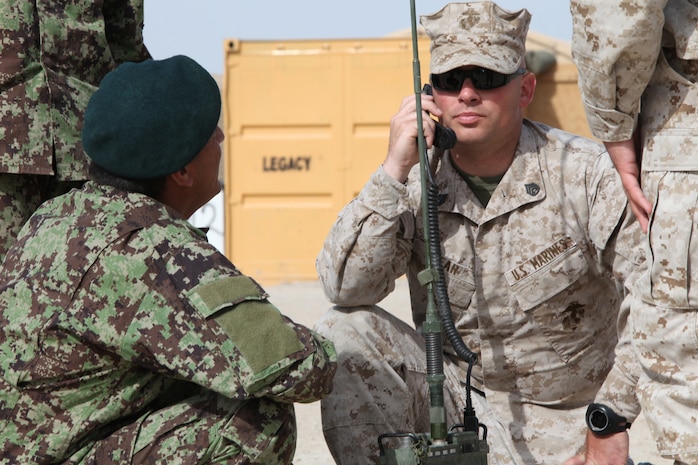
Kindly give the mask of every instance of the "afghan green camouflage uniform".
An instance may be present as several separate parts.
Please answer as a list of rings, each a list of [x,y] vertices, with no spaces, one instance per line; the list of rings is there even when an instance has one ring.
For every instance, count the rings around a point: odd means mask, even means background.
[[[571,2],[574,24],[573,53],[580,72],[580,86],[592,133],[601,140],[613,142],[631,139],[635,127],[639,127],[642,147],[641,180],[644,193],[653,205],[645,243],[648,250],[647,271],[638,282],[631,314],[633,321],[632,341],[643,368],[643,374],[637,386],[637,394],[661,455],[681,462],[698,463],[698,231],[698,0],[658,0],[624,1],[586,0]],[[625,398],[612,400],[601,399],[627,414],[626,407],[634,402],[635,386],[626,386]]]
[[[583,447],[586,429],[583,415],[610,371],[617,337],[617,321],[624,322],[624,286],[642,261],[639,226],[627,209],[622,187],[608,155],[600,144],[536,123],[525,121],[514,160],[484,209],[451,163],[448,154],[443,155],[435,177],[439,190],[439,219],[444,271],[455,324],[466,345],[478,354],[481,362],[473,370],[474,386],[487,396],[472,395],[477,417],[488,427],[489,464],[560,464]],[[429,411],[424,342],[419,333],[375,305],[394,289],[394,280],[406,273],[410,289],[413,321],[418,329],[425,320],[427,294],[416,275],[426,267],[419,173],[415,166],[405,186],[378,169],[357,197],[343,210],[327,238],[316,265],[328,299],[339,306],[330,310],[317,325],[317,331],[334,341],[339,361],[333,392],[322,403],[323,428],[333,457],[341,464],[376,463],[379,434],[396,431],[429,432]],[[461,411],[466,405],[464,390],[466,367],[445,343],[446,403],[449,425],[462,422]]]
[[[45,202],[23,227],[16,244],[9,252],[0,279],[0,435],[3,464],[53,463],[167,463],[290,464],[295,450],[295,424],[292,402],[316,401],[330,390],[336,362],[333,345],[318,335],[282,316],[255,282],[242,274],[195,229],[166,207],[146,196],[121,191],[88,182],[83,188]]]
[[[83,0],[70,1],[62,0],[3,0],[0,4],[0,27],[3,33],[0,46],[0,156],[0,262],[23,224],[41,202],[81,184],[88,178],[87,163],[80,139],[83,114],[89,99],[105,74],[124,61],[141,61],[149,56],[142,37],[143,19],[143,0],[127,0],[105,1]]]

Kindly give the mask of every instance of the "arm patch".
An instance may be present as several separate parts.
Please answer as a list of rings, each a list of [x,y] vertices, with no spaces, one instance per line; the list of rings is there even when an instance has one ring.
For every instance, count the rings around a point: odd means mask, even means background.
[[[263,301],[248,301],[240,304],[234,308],[217,314],[215,319],[221,326],[241,352],[253,372],[257,374],[292,354],[304,350],[304,345],[299,339],[293,328],[286,324],[277,308],[269,302]]]
[[[253,373],[259,373],[290,355],[303,350],[304,346],[293,328],[286,323],[278,309],[266,300],[268,296],[254,280],[244,275],[240,275],[197,286],[188,295],[190,303],[207,318],[213,318],[221,327],[242,354]]]

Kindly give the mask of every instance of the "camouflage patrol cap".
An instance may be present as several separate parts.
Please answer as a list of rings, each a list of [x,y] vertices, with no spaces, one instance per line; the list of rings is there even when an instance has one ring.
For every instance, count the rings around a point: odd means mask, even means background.
[[[86,108],[82,138],[86,153],[98,166],[115,175],[129,179],[150,179],[165,176],[181,169],[196,157],[212,136],[218,124],[221,107],[220,91],[216,82],[210,74],[192,59],[181,55],[162,60],[148,60],[138,63],[124,63],[105,76]]]
[[[526,9],[513,12],[503,9],[491,1],[482,2],[450,3],[434,14],[421,16],[420,21],[431,40],[431,73],[440,74],[462,66],[477,66],[507,74],[513,73],[524,65],[525,43],[531,16]]]

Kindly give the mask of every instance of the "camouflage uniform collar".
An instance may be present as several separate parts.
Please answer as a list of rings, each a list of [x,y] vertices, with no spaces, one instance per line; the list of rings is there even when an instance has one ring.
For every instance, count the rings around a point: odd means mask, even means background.
[[[513,162],[502,178],[497,188],[493,193],[487,208],[483,208],[472,191],[453,165],[447,151],[441,158],[440,165],[435,177],[439,190],[439,210],[460,214],[477,224],[481,224],[494,218],[505,214],[532,202],[537,202],[545,198],[546,194],[539,157],[540,145],[535,132],[532,128],[524,124]]]
[[[170,207],[149,196],[140,193],[128,192],[111,186],[89,181],[83,186],[81,193],[93,203],[105,217],[105,221],[110,221],[106,217],[113,216],[112,212],[118,211],[120,216],[127,218],[134,228],[145,227],[159,221],[180,221],[202,238],[206,237],[205,232],[193,226],[177,212]]]

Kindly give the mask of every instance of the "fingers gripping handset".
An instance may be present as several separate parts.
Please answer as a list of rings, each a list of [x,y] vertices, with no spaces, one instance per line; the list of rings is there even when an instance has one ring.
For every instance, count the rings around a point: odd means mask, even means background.
[[[426,154],[420,154],[420,149],[425,151],[425,147],[420,148],[420,142],[419,131],[428,129],[419,124],[419,117],[430,113],[422,108],[422,115],[417,113],[415,106],[419,107],[423,98],[427,107],[440,116],[441,112],[431,99],[422,96],[431,94],[430,86],[426,85],[421,92],[421,99],[415,98],[415,96],[405,97],[398,112],[391,119],[388,152],[382,166],[387,174],[401,183],[405,182],[413,166],[419,162],[419,157]],[[429,118],[429,127],[433,129],[431,144],[444,150],[454,147],[456,142],[455,133],[437,122],[434,118]]]
[[[435,132],[433,144],[443,150],[452,149],[456,143],[456,136],[454,131],[450,128],[447,128],[435,120]],[[425,94],[432,95],[432,89],[429,83],[423,85],[422,92]]]

